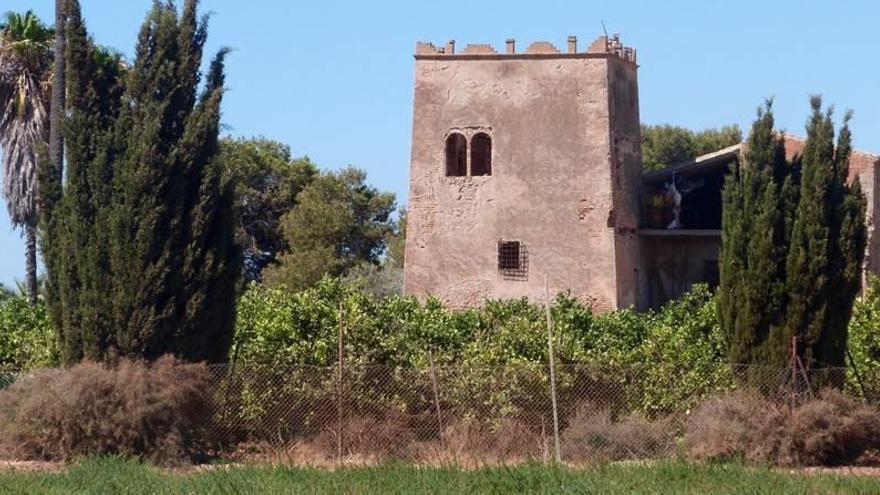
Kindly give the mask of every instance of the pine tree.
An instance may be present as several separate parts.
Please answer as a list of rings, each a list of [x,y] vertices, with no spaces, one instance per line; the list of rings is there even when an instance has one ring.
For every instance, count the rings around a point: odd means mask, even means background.
[[[226,50],[222,50],[211,63],[202,88],[200,66],[207,33],[206,20],[197,18],[197,0],[187,0],[179,14],[172,3],[155,3],[140,31],[134,64],[124,71],[118,56],[96,47],[86,34],[77,1],[70,1],[66,32],[68,118],[66,123],[67,169],[63,187],[49,169],[40,176],[47,184],[46,208],[50,211],[44,223],[44,254],[49,275],[49,302],[60,333],[65,361],[126,355],[154,359],[169,352],[191,360],[223,361],[233,336],[235,288],[240,268],[239,253],[234,241],[233,191],[217,164],[220,111],[224,80],[223,67]]]
[[[720,301],[721,322],[729,341],[731,362],[783,366],[788,362],[792,336],[797,338],[798,352],[807,367],[844,366],[846,332],[854,300],[859,290],[866,242],[865,201],[857,179],[848,183],[848,163],[851,150],[850,113],[846,117],[835,147],[831,109],[823,113],[821,99],[811,98],[812,114],[807,126],[807,138],[802,155],[786,162],[783,137],[773,130],[773,118],[769,104],[761,111],[751,131],[744,165],[728,178],[724,192]]]

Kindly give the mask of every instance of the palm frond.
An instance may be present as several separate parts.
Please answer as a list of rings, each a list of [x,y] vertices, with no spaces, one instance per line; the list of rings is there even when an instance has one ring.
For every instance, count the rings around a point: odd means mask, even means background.
[[[0,146],[2,153],[3,192],[12,224],[18,226],[35,224],[37,218],[36,205],[36,185],[37,152],[47,139],[48,123],[48,94],[46,88],[51,72],[51,29],[45,27],[31,11],[24,14],[7,13],[4,21],[0,26]]]
[[[31,9],[24,13],[20,13],[11,11],[5,13],[3,17],[3,22],[0,22],[0,31],[7,40],[11,42],[18,41],[28,41],[36,43],[50,42],[54,36],[54,29],[45,25]]]

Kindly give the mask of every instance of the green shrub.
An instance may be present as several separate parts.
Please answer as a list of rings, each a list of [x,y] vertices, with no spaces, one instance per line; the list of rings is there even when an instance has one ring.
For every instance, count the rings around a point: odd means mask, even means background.
[[[716,300],[706,286],[698,285],[678,300],[670,302],[659,311],[646,313],[642,317],[647,330],[642,341],[628,354],[627,368],[634,370],[640,390],[637,408],[650,414],[671,412],[676,409],[681,410],[694,406],[705,395],[714,391],[733,388],[734,382],[730,367],[723,365],[726,352],[726,346],[717,318]]]
[[[293,293],[252,284],[240,300],[232,359],[246,366],[263,366],[267,369],[301,366],[332,366],[336,365],[340,308],[344,311],[345,361],[350,369],[366,365],[381,365],[393,369],[425,368],[432,361],[441,371],[440,379],[445,397],[479,404],[473,415],[506,414],[547,405],[547,332],[543,307],[524,300],[489,301],[480,309],[451,310],[432,297],[422,303],[410,296],[374,297],[328,277],[310,289]],[[655,312],[638,313],[630,309],[595,315],[590,308],[567,294],[557,295],[552,308],[556,357],[561,390],[598,385],[592,369],[586,378],[580,366],[602,364],[607,378],[601,386],[625,385],[628,406],[651,415],[691,405],[701,394],[733,383],[723,360],[725,346],[718,326],[714,298],[705,286],[697,286],[691,293]],[[407,383],[389,382],[385,386],[407,388]],[[267,398],[278,391],[266,391]]]
[[[379,298],[401,295],[403,290],[403,268],[397,264],[387,262],[380,265],[367,262],[353,266],[343,278],[345,283],[357,289]]]
[[[847,378],[850,389],[856,392],[865,394],[869,400],[875,401],[880,398],[880,278],[871,274],[866,292],[855,303],[849,325],[848,344],[849,355],[853,361],[849,363]]]
[[[46,307],[42,302],[31,306],[24,295],[14,295],[0,302],[0,371],[24,371],[42,367],[50,367],[58,364],[59,356],[56,332],[50,321]]]

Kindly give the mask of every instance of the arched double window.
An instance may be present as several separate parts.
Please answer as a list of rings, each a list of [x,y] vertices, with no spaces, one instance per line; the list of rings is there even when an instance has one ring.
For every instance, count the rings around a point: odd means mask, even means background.
[[[492,147],[491,137],[485,133],[478,133],[471,139],[471,175],[476,176],[491,175]]]
[[[468,140],[460,133],[452,133],[446,139],[445,155],[446,159],[446,176],[483,176],[492,175],[492,140],[490,136],[482,131],[472,136],[470,143],[470,174],[468,174]]]
[[[461,133],[453,133],[448,136],[446,140],[446,176],[467,176],[467,171],[466,159],[467,155],[467,140]]]

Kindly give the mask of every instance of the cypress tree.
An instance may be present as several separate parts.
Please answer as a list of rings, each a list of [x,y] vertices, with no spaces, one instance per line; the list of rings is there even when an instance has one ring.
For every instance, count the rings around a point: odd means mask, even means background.
[[[43,225],[42,248],[47,274],[47,296],[51,315],[59,330],[62,349],[66,360],[74,360],[84,356],[99,357],[106,344],[107,326],[97,323],[99,315],[107,316],[106,305],[107,297],[98,292],[109,289],[96,262],[107,249],[106,244],[96,241],[102,227],[97,221],[96,213],[110,206],[106,200],[93,195],[92,190],[106,188],[105,178],[93,177],[99,167],[107,168],[112,156],[108,144],[121,104],[121,71],[119,58],[96,46],[88,36],[76,1],[68,1],[65,28],[65,67],[67,115],[62,124],[67,158],[66,183],[62,184],[62,175],[56,164],[45,162],[40,175]]]
[[[155,3],[139,33],[134,65],[123,71],[118,57],[96,47],[86,34],[77,1],[70,1],[67,25],[67,56],[68,116],[66,125],[67,167],[63,188],[49,172],[40,176],[57,195],[46,202],[51,212],[44,224],[44,254],[50,281],[49,304],[59,329],[64,359],[71,362],[82,358],[103,359],[123,355],[154,359],[169,352],[190,360],[224,361],[233,335],[235,288],[240,267],[239,253],[233,239],[233,201],[231,184],[223,180],[217,160],[220,111],[224,80],[224,49],[212,60],[200,92],[202,51],[207,35],[207,19],[197,17],[197,0],[187,0],[179,14],[172,3]]]
[[[723,217],[721,279],[719,301],[722,326],[729,340],[730,362],[785,366],[790,355],[791,337],[797,337],[799,354],[807,367],[844,366],[847,326],[860,285],[866,239],[865,201],[857,179],[848,184],[848,162],[851,151],[850,114],[846,115],[835,147],[831,109],[823,113],[820,97],[812,97],[812,114],[807,125],[807,138],[802,155],[786,162],[783,135],[774,131],[772,112],[769,104],[760,112],[750,134],[744,165],[729,176],[723,193],[724,209]]]
[[[851,152],[850,112],[846,116],[835,148],[831,108],[823,113],[821,97],[811,98],[812,114],[807,126],[807,139],[802,158],[801,198],[795,211],[791,242],[787,262],[787,285],[790,291],[785,340],[776,344],[781,348],[792,335],[798,337],[798,351],[809,366],[844,366],[848,322],[854,301],[860,287],[863,257],[866,243],[865,202],[858,180],[847,184],[849,156]]]
[[[733,172],[727,179],[723,193],[721,276],[719,291],[722,326],[729,341],[731,361],[738,364],[758,360],[763,343],[783,319],[785,295],[784,279],[786,226],[780,205],[780,193],[791,172],[785,161],[784,143],[781,136],[774,132],[773,102],[769,101],[758,112],[757,118],[751,129],[747,148],[743,156],[744,166],[735,163]]]

